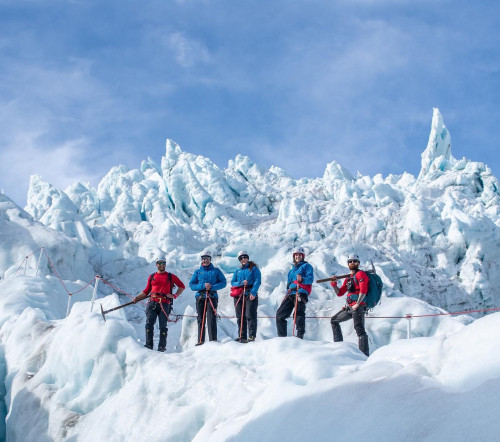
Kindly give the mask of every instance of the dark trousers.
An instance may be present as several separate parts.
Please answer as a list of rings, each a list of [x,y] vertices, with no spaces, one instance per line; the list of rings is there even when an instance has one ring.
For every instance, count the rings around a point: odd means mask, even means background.
[[[287,336],[287,319],[291,314],[295,306],[295,299],[296,295],[292,294],[285,297],[277,311],[276,316],[276,323],[278,336],[283,337]],[[300,295],[301,301],[297,301],[296,319],[297,337],[303,338],[305,331],[305,317],[306,305],[308,297],[301,293]]]
[[[146,334],[146,347],[152,349],[153,347],[154,327],[157,317],[159,322],[160,336],[158,346],[158,350],[165,350],[168,330],[167,326],[168,322],[168,316],[172,309],[172,304],[149,301],[146,308],[146,322],[145,326]]]
[[[238,331],[238,337],[240,337],[240,329],[241,331],[241,338],[246,340],[248,336],[256,336],[257,328],[257,318],[258,298],[256,296],[254,300],[250,300],[250,296],[248,295],[244,297],[234,298],[235,312],[237,317]],[[243,303],[243,299],[245,300],[244,303],[245,313],[242,318]],[[243,319],[243,326],[241,329],[241,322]],[[248,330],[248,335],[247,334],[247,328]]]
[[[365,317],[365,306],[360,305],[354,312],[351,307],[346,307],[340,311],[331,318],[331,323],[333,334],[333,338],[334,342],[343,341],[343,337],[340,323],[348,320],[352,318],[353,320],[354,328],[358,337],[358,345],[360,350],[367,356],[369,356],[369,347],[368,336],[364,327]]]
[[[207,298],[203,296],[198,296],[196,303],[198,327],[198,339],[200,343],[205,343],[205,329],[208,329],[208,335],[210,341],[217,341],[217,322],[216,311],[218,303],[218,299],[211,297]],[[205,303],[206,305],[206,310],[205,314],[206,318],[206,327],[203,321],[203,317],[205,309]],[[202,326],[203,328],[203,334],[202,331]]]

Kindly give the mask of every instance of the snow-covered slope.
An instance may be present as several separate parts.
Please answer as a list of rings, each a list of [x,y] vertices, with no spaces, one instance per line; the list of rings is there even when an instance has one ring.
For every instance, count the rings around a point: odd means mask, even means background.
[[[284,338],[260,339],[253,344],[241,345],[228,338],[199,347],[189,345],[182,352],[163,354],[149,351],[136,342],[137,333],[119,310],[104,323],[99,313],[90,313],[90,302],[78,302],[67,319],[61,319],[67,297],[55,280],[42,277],[18,277],[3,282],[0,310],[3,367],[8,367],[5,382],[7,437],[10,441],[86,440],[105,441],[174,441],[333,440],[397,441],[406,440],[495,440],[500,428],[499,420],[494,418],[499,388],[500,345],[497,337],[500,332],[500,312],[463,326],[448,318],[439,336],[396,341],[379,349],[367,359],[351,342],[337,343]],[[37,294],[29,301],[19,298],[18,293]],[[116,296],[103,299],[105,305],[117,304]]]

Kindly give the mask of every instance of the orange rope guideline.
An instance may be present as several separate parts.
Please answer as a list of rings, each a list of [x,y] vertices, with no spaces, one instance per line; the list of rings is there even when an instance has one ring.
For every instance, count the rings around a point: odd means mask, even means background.
[[[366,316],[366,319],[406,319],[422,317],[429,317],[450,315],[454,315],[474,313],[482,312],[495,311],[499,311],[500,307],[496,307],[494,308],[482,309],[476,310],[456,312],[448,312],[435,314],[413,315],[408,314],[403,316]],[[330,319],[332,316],[306,316],[307,319]],[[257,316],[257,318],[262,319],[273,319],[277,316]],[[235,319],[237,316],[219,316],[219,318],[224,319]],[[195,315],[180,315],[180,314],[175,317],[198,317]]]
[[[403,316],[366,316],[367,319],[406,319],[428,317],[432,317],[476,313],[494,311],[499,311],[500,307],[492,307],[492,308],[472,310],[468,311],[451,312],[447,312],[432,314],[425,314],[419,315],[407,314]],[[47,258],[48,262],[54,273],[69,296],[78,293],[82,291],[95,281],[96,277],[91,281],[74,293],[71,293],[67,288],[47,253],[44,247],[41,247],[25,257],[16,271],[10,276],[13,276],[17,273],[28,258],[41,250],[42,250]],[[133,299],[133,295],[127,293],[100,277],[103,283],[111,287],[116,291],[125,295]],[[180,315],[175,315],[176,319],[168,321],[176,323],[181,317],[198,317],[195,315]],[[306,316],[307,319],[330,319],[330,316]],[[256,316],[260,319],[273,319],[277,316]],[[217,316],[221,319],[235,319],[235,316]],[[294,319],[294,326],[295,324],[295,317]]]

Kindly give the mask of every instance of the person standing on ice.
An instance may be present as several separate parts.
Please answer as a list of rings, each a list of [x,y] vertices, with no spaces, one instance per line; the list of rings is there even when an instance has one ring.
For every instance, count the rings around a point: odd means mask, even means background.
[[[255,340],[257,329],[258,290],[261,284],[261,273],[258,267],[254,262],[249,260],[249,256],[247,252],[243,250],[238,253],[238,259],[242,265],[234,274],[231,283],[231,295],[234,299],[235,311],[237,317],[238,331],[238,336],[235,340],[242,343]]]
[[[287,280],[287,290],[286,295],[277,311],[276,317],[276,321],[278,336],[283,337],[287,336],[287,319],[295,307],[294,321],[297,327],[297,337],[303,339],[305,331],[305,318],[306,304],[311,291],[314,276],[312,267],[309,263],[305,261],[305,250],[301,247],[295,247],[292,252],[294,265],[288,273]]]
[[[221,270],[212,264],[212,255],[210,251],[206,250],[201,255],[201,267],[195,271],[189,283],[190,287],[195,293],[198,327],[198,343],[195,345],[202,345],[205,341],[205,317],[206,319],[206,326],[208,329],[209,341],[217,341],[217,314],[218,296],[217,291],[226,287],[227,282]]]
[[[365,320],[366,304],[363,300],[368,292],[369,284],[369,279],[367,274],[359,269],[360,262],[358,254],[352,254],[348,256],[347,262],[350,272],[350,276],[345,279],[339,290],[337,283],[337,278],[333,275],[331,284],[338,297],[342,296],[347,292],[347,304],[342,309],[331,318],[331,324],[334,342],[338,342],[343,341],[343,337],[340,323],[348,320],[352,318],[355,330],[358,337],[358,345],[360,350],[367,356],[369,356],[369,347],[368,336],[366,332],[364,324]]]
[[[146,288],[132,300],[135,303],[151,295],[146,308],[146,317],[145,334],[146,340],[145,347],[153,350],[153,344],[154,328],[157,317],[159,321],[160,334],[158,346],[158,351],[163,352],[166,350],[167,335],[168,331],[167,325],[168,321],[168,315],[171,313],[173,300],[177,298],[184,291],[185,286],[179,278],[175,275],[166,271],[166,258],[160,258],[156,260],[157,272],[149,276]],[[173,293],[174,287],[178,287],[176,293]]]

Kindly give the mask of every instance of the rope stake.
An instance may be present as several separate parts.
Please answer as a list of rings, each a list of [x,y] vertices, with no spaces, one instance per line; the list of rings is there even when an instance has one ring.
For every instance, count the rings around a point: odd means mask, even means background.
[[[95,279],[95,283],[92,297],[91,302],[91,307],[90,312],[94,311],[93,310],[93,307],[96,296],[98,284],[99,284],[99,279],[100,281],[101,277],[100,275],[96,275],[94,281]]]
[[[405,316],[405,317],[407,320],[407,339],[411,339],[411,325],[412,315],[411,313],[407,313]]]

